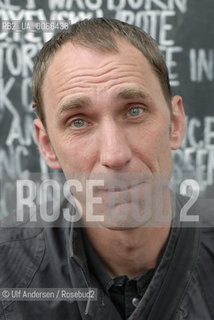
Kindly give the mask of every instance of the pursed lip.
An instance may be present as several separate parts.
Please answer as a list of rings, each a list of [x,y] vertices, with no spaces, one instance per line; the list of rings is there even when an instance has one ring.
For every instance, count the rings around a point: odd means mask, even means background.
[[[148,181],[141,181],[129,184],[131,183],[129,182],[125,182],[123,181],[119,187],[116,183],[115,186],[112,186],[112,181],[110,184],[109,182],[109,187],[95,187],[94,190],[96,192],[117,192],[117,193],[121,192],[128,191],[143,184],[148,183]]]

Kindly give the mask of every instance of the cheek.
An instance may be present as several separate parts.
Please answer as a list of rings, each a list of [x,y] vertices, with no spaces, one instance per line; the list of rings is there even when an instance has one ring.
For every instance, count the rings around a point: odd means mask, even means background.
[[[163,173],[164,171],[167,175],[172,173],[172,155],[170,145],[170,136],[169,129],[163,135],[159,137],[159,140],[157,140],[157,160],[159,168],[159,171]]]
[[[83,172],[87,173],[90,172],[94,164],[96,157],[96,151],[93,143],[89,141],[86,143],[87,142],[80,140],[70,139],[68,140],[60,141],[59,143],[55,142],[55,145],[57,145],[56,149],[56,155],[64,173],[79,172]]]
[[[133,138],[132,141],[133,150],[137,157],[142,161],[149,167],[152,172],[158,172],[163,171],[164,166],[171,166],[171,154],[170,147],[169,128],[165,124],[161,126],[157,123],[148,127],[143,130],[138,130],[137,137]]]

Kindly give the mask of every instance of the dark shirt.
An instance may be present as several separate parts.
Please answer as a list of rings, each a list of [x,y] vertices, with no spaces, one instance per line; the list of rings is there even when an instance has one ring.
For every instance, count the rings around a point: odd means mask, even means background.
[[[130,279],[125,275],[119,276],[113,279],[110,276],[105,269],[103,264],[101,260],[87,238],[83,231],[83,237],[86,255],[87,257],[89,270],[98,280],[106,293],[110,297],[118,311],[123,319],[127,319],[133,312],[137,306],[144,294],[153,276],[155,269],[150,269],[144,272],[140,275],[134,278]]]

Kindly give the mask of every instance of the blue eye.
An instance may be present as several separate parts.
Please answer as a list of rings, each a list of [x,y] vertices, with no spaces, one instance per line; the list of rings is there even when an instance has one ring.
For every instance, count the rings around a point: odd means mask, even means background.
[[[143,112],[143,109],[140,107],[134,107],[130,109],[129,108],[128,115],[135,117],[136,116],[137,116]]]
[[[79,127],[83,127],[85,125],[85,121],[81,119],[77,119],[72,122],[72,126],[79,128]]]

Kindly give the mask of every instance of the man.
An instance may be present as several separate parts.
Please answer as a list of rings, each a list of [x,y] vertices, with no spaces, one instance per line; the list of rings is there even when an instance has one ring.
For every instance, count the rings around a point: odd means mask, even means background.
[[[62,169],[67,180],[71,182],[72,177],[78,174],[82,181],[102,181],[95,184],[94,193],[95,199],[101,199],[100,205],[94,205],[94,210],[88,218],[87,188],[78,193],[76,188],[71,189],[82,210],[82,228],[57,228],[21,229],[7,236],[7,242],[2,246],[4,263],[1,269],[1,287],[82,288],[97,288],[97,300],[78,301],[2,302],[1,319],[133,319],[193,319],[214,319],[214,308],[210,294],[211,282],[206,280],[206,271],[210,275],[214,268],[210,263],[213,252],[211,244],[212,233],[207,237],[197,228],[183,228],[177,219],[184,204],[182,199],[177,198],[175,207],[168,186],[172,170],[171,151],[180,147],[185,130],[183,104],[180,96],[171,96],[167,68],[155,42],[139,28],[111,19],[100,18],[80,22],[57,34],[43,47],[36,60],[33,77],[34,107],[38,116],[34,123],[36,137],[40,152],[48,165],[54,169]]]

